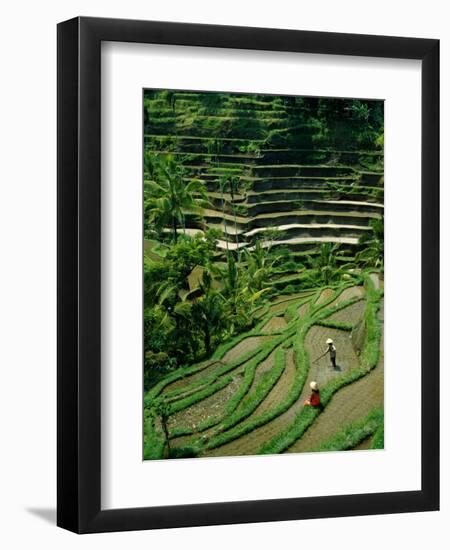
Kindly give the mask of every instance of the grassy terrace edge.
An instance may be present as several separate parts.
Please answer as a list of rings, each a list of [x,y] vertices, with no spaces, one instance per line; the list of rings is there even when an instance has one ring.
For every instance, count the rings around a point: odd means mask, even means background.
[[[341,376],[331,381],[322,389],[321,394],[323,409],[329,403],[336,392],[347,385],[353,383],[367,374],[377,365],[380,351],[381,329],[377,315],[379,309],[382,292],[376,290],[369,276],[365,279],[366,293],[366,307],[364,315],[367,330],[367,334],[363,350],[360,358],[361,366],[352,369]],[[296,442],[314,422],[317,417],[321,414],[321,410],[313,407],[308,407],[300,410],[291,426],[276,436],[260,448],[259,454],[274,454],[284,452]]]

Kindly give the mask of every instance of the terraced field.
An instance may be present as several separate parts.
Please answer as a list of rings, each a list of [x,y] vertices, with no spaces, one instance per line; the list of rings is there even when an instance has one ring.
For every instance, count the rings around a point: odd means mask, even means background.
[[[368,100],[336,100],[335,108],[322,99],[176,91],[147,91],[144,100],[144,274],[152,283],[144,306],[148,327],[146,354],[156,366],[144,397],[144,458],[149,459],[223,456],[379,448],[383,448],[383,272],[382,241],[375,242],[377,224],[382,224],[384,209],[384,159],[382,142],[383,103],[368,105]],[[305,406],[313,380],[320,386],[321,407]],[[336,369],[326,353],[326,340],[332,337],[337,349]],[[172,184],[179,187],[169,206],[166,197]],[[167,334],[177,334],[178,339],[169,350]],[[364,258],[361,253],[375,247],[375,258]],[[199,243],[214,242],[210,252],[202,251]],[[183,195],[185,189],[195,184],[191,197]],[[158,195],[160,176],[167,187]],[[147,204],[162,211],[155,218]],[[168,165],[173,173],[163,175]],[[241,296],[246,306],[239,310]]]
[[[382,289],[376,290],[380,280],[367,276],[362,285],[323,289],[308,297],[291,301],[290,310],[296,312],[289,322],[282,316],[269,312],[249,335],[244,334],[234,346],[217,350],[215,362],[205,363],[192,367],[198,373],[190,374],[183,370],[171,374],[168,383],[161,383],[146,399],[165,400],[173,410],[168,422],[171,448],[191,456],[227,456],[279,452],[298,452],[316,450],[344,427],[364,418],[373,411],[383,408],[383,392]],[[304,401],[310,394],[309,383],[312,379],[317,382],[321,391],[323,408],[304,407]],[[324,352],[325,340],[332,337],[337,347],[337,369],[333,368],[326,357],[313,361]],[[352,337],[353,329],[362,323],[367,325],[367,335],[362,349],[355,349]],[[378,423],[373,423],[370,433],[362,432],[364,439],[355,443],[353,448],[368,448]],[[162,438],[161,426],[148,419],[145,433],[152,433],[152,441]],[[343,323],[341,329],[322,326],[333,322]],[[370,325],[369,317],[375,313],[376,325]]]
[[[296,131],[294,144],[290,138],[292,107],[276,98],[255,99],[232,95],[221,100],[220,105],[206,106],[200,93],[174,92],[171,97],[171,107],[157,96],[146,99],[145,147],[156,154],[170,151],[184,168],[186,180],[196,178],[206,185],[210,206],[204,210],[201,218],[194,215],[188,217],[185,230],[192,232],[215,228],[221,233],[219,245],[222,249],[236,249],[253,246],[255,239],[262,238],[265,247],[274,243],[287,245],[292,251],[314,250],[318,244],[325,242],[339,243],[350,249],[354,248],[359,238],[370,230],[370,221],[383,216],[383,153],[375,150],[361,151],[322,150],[314,147],[311,138],[312,129],[306,126]],[[277,230],[276,239],[273,234],[273,228]]]

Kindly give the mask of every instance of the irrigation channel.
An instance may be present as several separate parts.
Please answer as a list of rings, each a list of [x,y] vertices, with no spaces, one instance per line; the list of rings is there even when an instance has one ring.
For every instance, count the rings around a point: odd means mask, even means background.
[[[382,336],[383,292],[378,276],[365,277],[361,285],[319,289],[306,297],[295,296],[281,315],[276,302],[250,332],[239,335],[235,340],[218,348],[210,360],[172,373],[157,384],[145,397],[146,403],[163,399],[169,406],[169,443],[171,450],[178,449],[180,456],[230,456],[376,447],[380,440],[373,436],[383,427],[383,340]],[[147,417],[145,423],[147,458],[163,458],[166,447],[159,418]],[[304,407],[304,402],[310,392],[308,383],[316,380],[321,390],[323,408]],[[333,368],[326,356],[315,362],[311,360],[321,354],[329,337],[333,338],[338,350],[337,368]]]
[[[258,247],[280,257],[264,284],[266,293],[250,330],[234,334],[211,353],[199,354],[203,361],[172,370],[154,383],[144,395],[144,458],[149,459],[222,456],[379,448],[383,448],[383,270],[378,261],[382,254],[384,199],[383,102],[365,100],[310,98],[166,90],[147,90],[144,95],[144,204],[155,204],[155,168],[160,158],[171,157],[181,189],[195,180],[205,200],[201,212],[188,209],[176,218],[153,216],[151,207],[144,211],[144,259],[161,265],[169,250],[169,241],[214,232],[216,237],[212,264],[223,268],[232,256],[245,269],[245,251],[258,252]],[[193,303],[201,297],[202,267],[196,263],[177,295],[177,300]],[[322,282],[319,267],[311,268],[326,247],[333,248],[328,267],[334,275]],[[304,407],[311,381],[318,382],[323,408]],[[327,357],[314,361],[324,351],[327,338],[332,338],[337,348],[337,368],[332,368]],[[372,258],[360,260],[363,242],[372,242]],[[160,404],[164,409],[164,419],[155,412]],[[377,237],[379,248],[373,253]]]

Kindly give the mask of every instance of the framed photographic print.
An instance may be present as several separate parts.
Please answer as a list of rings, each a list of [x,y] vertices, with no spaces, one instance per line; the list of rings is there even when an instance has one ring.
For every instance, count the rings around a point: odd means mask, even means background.
[[[439,44],[438,40],[80,17],[58,25],[58,525],[79,533],[434,510],[439,507]]]

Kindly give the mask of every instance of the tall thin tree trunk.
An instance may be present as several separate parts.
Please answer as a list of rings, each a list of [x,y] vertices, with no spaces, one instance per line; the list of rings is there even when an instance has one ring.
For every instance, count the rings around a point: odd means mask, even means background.
[[[175,216],[173,216],[172,219],[172,227],[173,233],[174,243],[177,243],[177,222]]]

